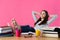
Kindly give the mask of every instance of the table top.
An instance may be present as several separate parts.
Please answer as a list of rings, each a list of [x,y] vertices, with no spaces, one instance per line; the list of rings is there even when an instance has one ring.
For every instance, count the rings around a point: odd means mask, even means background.
[[[41,37],[31,37],[27,38],[21,37],[17,37],[13,36],[15,37],[0,37],[0,40],[60,40],[60,38],[53,38]]]

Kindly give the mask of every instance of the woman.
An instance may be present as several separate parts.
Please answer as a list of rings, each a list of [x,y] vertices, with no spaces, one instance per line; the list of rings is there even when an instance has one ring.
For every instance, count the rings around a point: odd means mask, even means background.
[[[38,12],[33,11],[32,14],[35,22],[34,26],[36,26],[34,28],[37,34],[38,31],[38,33],[43,30],[41,29],[44,28],[48,27],[48,25],[56,19],[57,15],[51,15],[49,16],[48,12],[46,10],[42,10],[40,14],[38,14]],[[41,16],[40,17],[39,20],[36,16],[37,14]],[[49,17],[52,17],[49,21],[48,20]],[[38,34],[37,35],[38,37]],[[40,34],[39,33],[39,35],[40,35]]]

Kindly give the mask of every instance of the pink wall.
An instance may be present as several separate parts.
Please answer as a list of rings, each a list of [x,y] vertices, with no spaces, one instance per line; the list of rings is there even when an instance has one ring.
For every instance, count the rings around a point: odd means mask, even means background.
[[[32,11],[34,10],[39,12],[40,11],[43,9],[44,9],[48,10],[49,14],[58,14],[58,19],[57,17],[56,21],[55,21],[50,25],[54,25],[52,26],[57,25],[55,26],[59,25],[58,26],[60,25],[60,21],[59,16],[60,18],[59,14],[60,16],[60,0],[0,0],[0,25],[6,25],[8,23],[6,22],[11,22],[12,17],[13,18],[16,18],[17,22],[22,25],[24,25],[28,24],[32,26],[33,26],[34,22],[33,18],[32,17]]]

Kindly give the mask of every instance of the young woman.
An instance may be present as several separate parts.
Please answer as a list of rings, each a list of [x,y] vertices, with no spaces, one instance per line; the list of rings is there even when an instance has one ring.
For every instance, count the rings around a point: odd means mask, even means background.
[[[36,26],[33,28],[33,31],[35,29],[37,36],[40,36],[40,30],[42,30],[42,28],[45,28],[48,27],[48,25],[56,19],[57,15],[50,15],[50,16],[48,15],[48,12],[46,10],[42,10],[41,13],[38,14],[39,13],[34,11],[32,13],[35,23],[34,25]],[[12,20],[12,22],[15,28],[15,29],[18,28],[19,30],[21,29],[22,30],[22,28],[20,28],[15,19]],[[39,15],[40,17],[39,19],[36,17],[36,15]],[[49,17],[52,17],[50,20],[48,20]],[[28,34],[30,37],[31,33]],[[31,29],[31,28],[30,28]],[[31,31],[31,30],[30,30]],[[37,34],[38,33],[38,34]]]
[[[40,30],[41,32],[43,27],[44,28],[48,27],[48,25],[56,19],[57,15],[51,15],[49,16],[48,12],[46,10],[42,10],[41,13],[40,13],[33,11],[32,13],[35,23],[34,25],[36,26],[34,28],[37,34],[38,31],[38,34]],[[40,18],[39,19],[35,16],[38,15],[40,15]],[[52,17],[49,21],[48,18],[50,17]],[[39,35],[40,35],[40,34],[39,33]]]

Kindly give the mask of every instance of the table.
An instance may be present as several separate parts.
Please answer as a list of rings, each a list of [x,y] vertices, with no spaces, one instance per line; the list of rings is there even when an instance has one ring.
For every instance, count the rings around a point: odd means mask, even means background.
[[[60,38],[53,38],[41,37],[33,37],[29,38],[19,37],[12,36],[14,37],[0,37],[0,40],[60,40]]]

